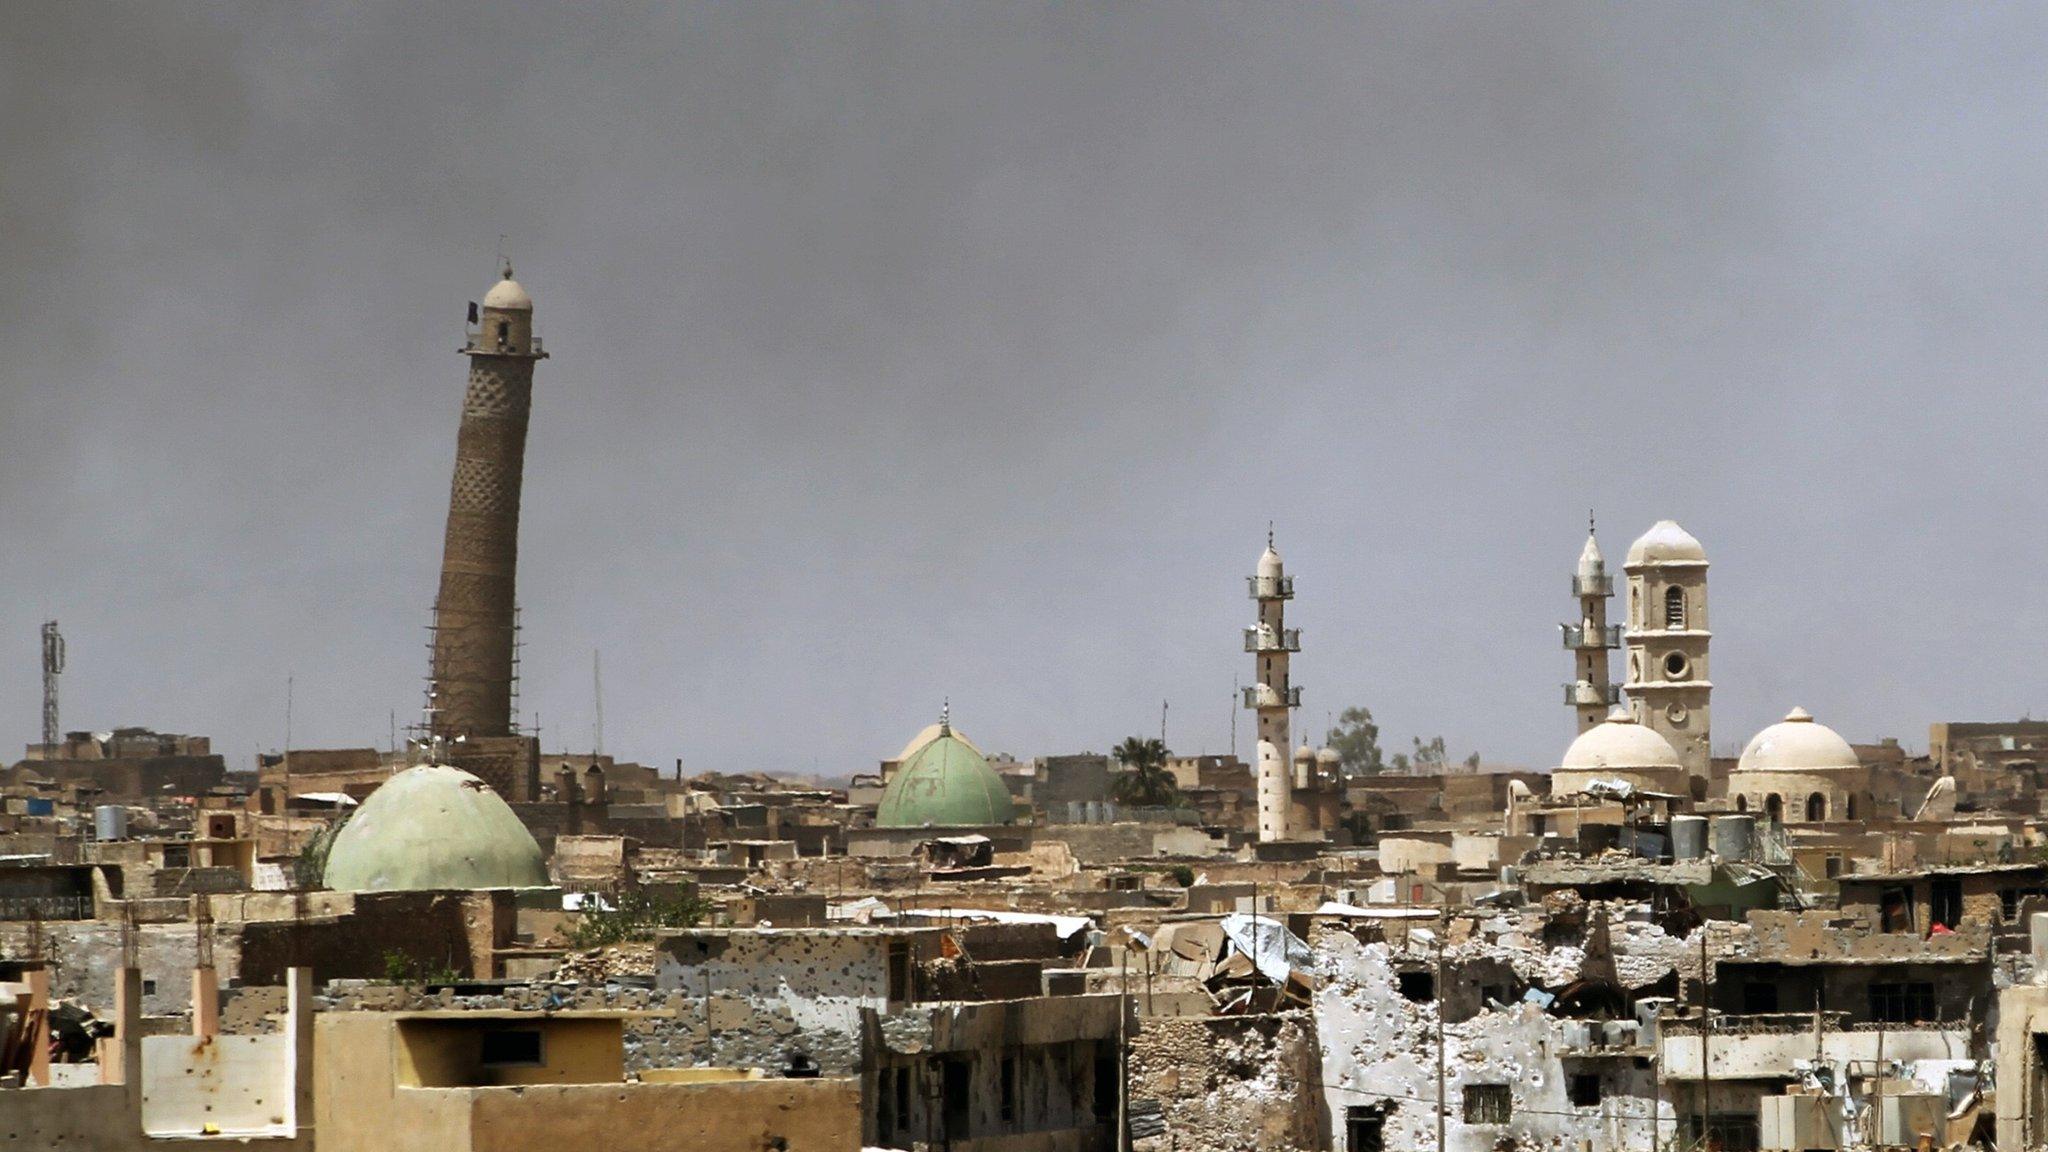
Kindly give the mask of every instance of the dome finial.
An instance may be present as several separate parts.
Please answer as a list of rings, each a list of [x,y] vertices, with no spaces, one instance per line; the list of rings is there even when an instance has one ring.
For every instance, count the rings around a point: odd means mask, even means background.
[[[1269,519],[1268,526],[1268,549],[1274,549],[1274,528],[1273,521]]]
[[[1588,528],[1589,536],[1596,535],[1595,518],[1593,509],[1589,508],[1588,515]]]
[[[939,726],[939,735],[944,736],[951,736],[950,719],[950,699],[945,697],[942,701],[942,711]]]

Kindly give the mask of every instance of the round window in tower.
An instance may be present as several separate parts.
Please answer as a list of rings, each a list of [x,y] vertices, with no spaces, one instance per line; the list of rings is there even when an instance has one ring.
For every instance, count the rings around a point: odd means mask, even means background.
[[[1675,681],[1685,679],[1689,673],[1689,662],[1683,653],[1674,651],[1666,655],[1663,661],[1663,667],[1666,679]]]
[[[1667,706],[1666,711],[1666,717],[1672,725],[1682,727],[1687,721],[1689,714],[1688,709],[1682,704],[1674,703]]]

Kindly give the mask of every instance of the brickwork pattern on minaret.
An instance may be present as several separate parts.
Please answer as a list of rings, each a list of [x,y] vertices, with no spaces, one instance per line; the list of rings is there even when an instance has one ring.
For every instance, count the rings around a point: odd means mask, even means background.
[[[535,357],[522,351],[506,354],[471,352],[471,368],[457,443],[433,636],[434,730],[445,737],[510,735],[515,651],[516,561],[523,464]]]

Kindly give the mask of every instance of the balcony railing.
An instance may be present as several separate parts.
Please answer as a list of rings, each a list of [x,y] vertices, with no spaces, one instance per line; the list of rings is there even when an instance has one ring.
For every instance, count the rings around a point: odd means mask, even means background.
[[[1282,629],[1276,630],[1255,626],[1244,628],[1244,652],[1298,652],[1300,648],[1300,633],[1298,629]]]
[[[511,355],[516,354],[510,346],[487,338],[482,330],[466,331],[465,352]],[[536,359],[545,358],[546,354],[542,337],[537,334],[529,337],[526,353]]]
[[[1247,576],[1250,597],[1254,599],[1269,599],[1290,600],[1294,596],[1292,576],[1269,577]]]
[[[1582,625],[1560,625],[1563,638],[1563,646],[1567,649],[1614,649],[1620,646],[1622,638],[1622,626],[1617,624],[1588,628]]]
[[[1565,703],[1574,706],[1594,706],[1611,707],[1619,701],[1619,686],[1612,684],[1600,685],[1582,681],[1563,685]]]
[[[1243,706],[1247,708],[1276,707],[1299,707],[1301,702],[1301,690],[1299,686],[1291,686],[1283,692],[1261,685],[1242,687]]]
[[[1606,597],[1613,595],[1613,577],[1603,574],[1596,576],[1574,576],[1572,580],[1573,595],[1578,598],[1591,596]]]

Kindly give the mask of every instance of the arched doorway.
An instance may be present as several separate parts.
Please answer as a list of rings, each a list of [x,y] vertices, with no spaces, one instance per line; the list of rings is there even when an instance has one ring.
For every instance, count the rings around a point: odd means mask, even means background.
[[[1824,822],[1827,817],[1827,800],[1824,794],[1816,791],[1807,798],[1805,809],[1805,819],[1809,822]]]
[[[1765,814],[1770,823],[1781,823],[1783,818],[1783,801],[1779,794],[1774,793],[1767,796],[1765,802]]]

